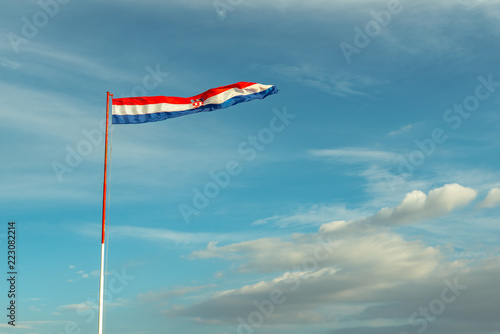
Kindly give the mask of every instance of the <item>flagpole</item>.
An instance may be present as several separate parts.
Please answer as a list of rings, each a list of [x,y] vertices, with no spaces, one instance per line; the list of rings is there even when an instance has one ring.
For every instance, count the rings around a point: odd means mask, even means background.
[[[106,209],[107,187],[107,169],[108,147],[108,138],[109,116],[109,102],[111,94],[107,91],[106,116],[105,141],[104,168],[103,195],[102,220],[101,252],[100,282],[99,295],[99,302],[98,333],[101,334],[103,333],[103,320],[104,298],[104,275],[105,233]]]

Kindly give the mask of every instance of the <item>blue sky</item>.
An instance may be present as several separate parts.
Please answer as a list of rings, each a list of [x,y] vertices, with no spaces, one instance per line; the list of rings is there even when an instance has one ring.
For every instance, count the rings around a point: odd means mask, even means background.
[[[105,333],[136,334],[175,332],[213,334],[392,333],[397,334],[500,333],[499,310],[500,165],[499,150],[500,67],[498,61],[500,2],[496,0],[442,1],[264,1],[258,0],[84,1],[4,1],[0,24],[1,163],[0,243],[6,245],[7,221],[17,221],[18,272],[16,328],[0,322],[0,333],[92,333],[97,331],[96,305],[100,259],[100,229],[103,157],[102,122],[105,115],[106,90],[118,97],[141,95],[193,96],[208,89],[241,81],[277,85],[279,94],[212,113],[203,113],[150,124],[113,126],[112,137],[107,254],[107,287]],[[181,208],[189,206],[197,213],[184,215]],[[2,291],[2,306],[10,302]]]

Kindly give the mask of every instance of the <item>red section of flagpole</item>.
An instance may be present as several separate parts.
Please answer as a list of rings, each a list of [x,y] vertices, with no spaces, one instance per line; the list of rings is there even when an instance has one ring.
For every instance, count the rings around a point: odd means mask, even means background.
[[[113,96],[108,92],[107,93],[106,114],[106,118],[105,141],[105,147],[104,166],[104,170],[103,193],[103,198],[102,221],[102,235],[101,244],[104,244],[105,238],[105,223],[106,215],[107,181],[107,166],[108,144],[108,137],[109,115],[109,103],[110,95]]]
[[[103,332],[104,303],[104,266],[105,256],[104,258],[105,250],[105,232],[106,210],[107,188],[107,171],[108,143],[109,113],[109,109],[110,95],[112,100],[113,95],[107,92],[106,117],[105,144],[104,169],[103,194],[102,226],[101,253],[100,283],[99,292],[99,306],[98,310],[99,314],[98,323],[98,334],[102,334]]]

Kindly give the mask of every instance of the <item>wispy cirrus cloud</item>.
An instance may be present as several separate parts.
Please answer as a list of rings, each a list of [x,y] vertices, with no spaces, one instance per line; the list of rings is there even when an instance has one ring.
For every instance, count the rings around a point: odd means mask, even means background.
[[[243,233],[213,233],[176,231],[162,228],[153,228],[133,226],[110,226],[108,228],[115,238],[130,238],[148,241],[149,242],[168,242],[169,244],[182,245],[206,244],[214,240],[218,240],[228,242],[232,242],[236,240],[249,239],[255,237],[255,234],[242,232]],[[96,224],[83,224],[78,227],[74,228],[74,231],[80,234],[96,238],[100,236],[100,227]]]
[[[267,224],[271,224],[281,228],[295,226],[317,226],[331,221],[332,217],[342,217],[342,219],[354,219],[362,217],[367,212],[362,209],[349,209],[344,205],[331,205],[323,204],[325,205],[315,204],[316,205],[306,206],[299,208],[292,215],[277,215],[270,217],[259,219],[251,224],[255,226]]]
[[[70,321],[21,321],[17,322],[16,320],[15,327],[15,328],[24,329],[29,329],[34,330],[32,329],[37,329],[37,327],[47,325],[52,325],[68,323]],[[7,328],[12,329],[12,325],[2,323],[1,325],[0,323],[0,328]]]
[[[392,131],[388,133],[388,136],[395,136],[403,134],[409,132],[413,127],[412,123],[407,125],[403,126],[397,130]]]
[[[139,294],[137,297],[140,302],[149,303],[158,302],[162,302],[164,303],[168,301],[173,298],[183,296],[197,292],[205,289],[212,288],[216,286],[215,284],[208,284],[210,285],[195,286],[179,287],[175,289],[159,290],[153,290],[143,293]]]
[[[363,148],[344,148],[340,149],[333,149],[315,150],[311,150],[310,153],[314,156],[326,158],[329,158],[333,160],[338,160],[344,162],[354,163],[361,162],[390,161],[395,159],[399,156],[395,153],[384,151],[367,149]]]
[[[352,96],[370,96],[366,91],[371,87],[384,84],[385,81],[358,74],[338,73],[333,74],[329,71],[310,64],[295,65],[279,64],[274,65],[257,65],[265,68],[266,71],[275,73],[275,75],[280,76],[289,81],[332,95],[341,97]]]
[[[97,305],[87,301],[88,302],[84,302],[77,304],[72,304],[62,305],[58,306],[58,309],[62,312],[73,312],[77,311],[82,312],[88,310],[97,310],[98,306]]]
[[[18,63],[18,62],[11,60],[7,58],[0,58],[0,64],[1,66],[9,69],[14,70],[21,68],[21,64]]]
[[[76,312],[81,313],[89,310],[93,310],[97,311],[98,307],[97,303],[90,301],[86,301],[81,303],[76,304],[72,304],[62,305],[58,306],[58,310],[61,312]],[[106,305],[108,307],[122,307],[128,304],[129,300],[122,298],[116,298],[111,302],[107,302]]]

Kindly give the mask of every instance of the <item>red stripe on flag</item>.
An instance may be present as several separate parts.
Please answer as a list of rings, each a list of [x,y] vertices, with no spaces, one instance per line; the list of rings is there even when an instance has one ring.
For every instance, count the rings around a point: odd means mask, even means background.
[[[190,104],[192,100],[196,100],[201,98],[205,100],[211,97],[233,88],[243,89],[250,86],[256,84],[249,82],[238,82],[230,85],[214,88],[192,97],[185,98],[179,97],[156,96],[148,97],[115,98],[112,102],[113,105],[137,105],[158,104],[162,103],[177,104]]]

